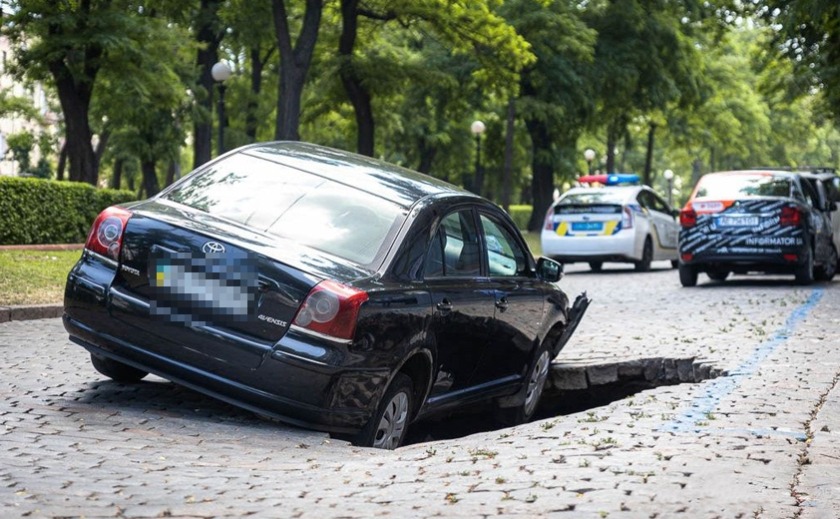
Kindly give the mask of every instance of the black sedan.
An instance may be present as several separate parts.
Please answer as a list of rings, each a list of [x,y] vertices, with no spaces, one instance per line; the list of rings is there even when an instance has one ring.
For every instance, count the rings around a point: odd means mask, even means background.
[[[151,199],[102,211],[94,223],[81,258],[69,274],[66,287],[64,323],[72,341],[89,350],[95,370],[119,382],[137,382],[150,372],[233,404],[289,423],[347,436],[357,444],[391,449],[400,445],[412,420],[482,401],[493,401],[498,417],[510,424],[531,418],[548,375],[550,363],[566,343],[590,303],[583,294],[572,304],[556,283],[562,275],[561,265],[542,257],[536,263],[507,213],[488,201],[440,180],[361,156],[304,143],[268,143],[242,147],[202,167]]]

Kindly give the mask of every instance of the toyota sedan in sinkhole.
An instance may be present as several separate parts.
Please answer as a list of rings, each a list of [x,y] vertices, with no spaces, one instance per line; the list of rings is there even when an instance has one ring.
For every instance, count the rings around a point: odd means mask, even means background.
[[[240,148],[200,168],[151,199],[104,210],[94,222],[81,258],[67,277],[64,323],[72,341],[89,350],[94,369],[118,382],[134,382],[151,373],[219,399],[294,425],[327,431],[366,446],[394,448],[400,445],[412,420],[489,400],[504,423],[519,423],[532,417],[549,372],[549,364],[570,338],[590,302],[583,293],[572,304],[558,285],[563,266],[545,257],[535,261],[510,217],[493,203],[440,180],[365,157],[305,143],[261,143]]]

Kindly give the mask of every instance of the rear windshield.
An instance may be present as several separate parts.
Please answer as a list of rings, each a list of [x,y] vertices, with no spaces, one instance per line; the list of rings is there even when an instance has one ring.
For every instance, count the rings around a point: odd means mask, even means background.
[[[626,198],[626,193],[613,190],[608,190],[596,190],[587,192],[573,193],[569,193],[558,202],[558,205],[581,205],[604,204],[622,204]]]
[[[716,174],[703,176],[698,184],[696,198],[710,198],[722,200],[729,200],[752,197],[792,197],[792,183],[789,177],[758,173],[756,174]]]
[[[369,265],[384,246],[389,232],[401,219],[403,211],[400,206],[371,194],[312,174],[247,155],[236,154],[190,177],[161,196],[165,199],[188,206],[309,247],[326,252],[362,265]]]

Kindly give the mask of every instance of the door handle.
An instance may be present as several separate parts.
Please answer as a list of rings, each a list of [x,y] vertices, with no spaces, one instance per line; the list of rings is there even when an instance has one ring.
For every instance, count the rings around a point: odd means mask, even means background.
[[[451,302],[447,299],[443,299],[441,302],[437,303],[436,307],[440,312],[445,314],[446,313],[450,312],[453,308],[453,306]]]
[[[496,301],[495,306],[502,312],[504,312],[508,307],[508,302],[506,298],[507,297],[503,297]]]

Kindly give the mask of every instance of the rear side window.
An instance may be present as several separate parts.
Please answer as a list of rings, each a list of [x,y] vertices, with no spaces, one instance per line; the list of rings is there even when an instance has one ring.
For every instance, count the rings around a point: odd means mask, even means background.
[[[696,198],[708,198],[722,200],[729,200],[753,197],[792,197],[792,183],[789,177],[760,173],[755,174],[715,174],[702,177],[697,187]]]
[[[402,220],[404,210],[398,205],[366,192],[311,174],[248,155],[236,154],[190,177],[162,195],[163,199],[185,205],[351,261],[361,265],[370,264],[384,246],[390,230]]]

